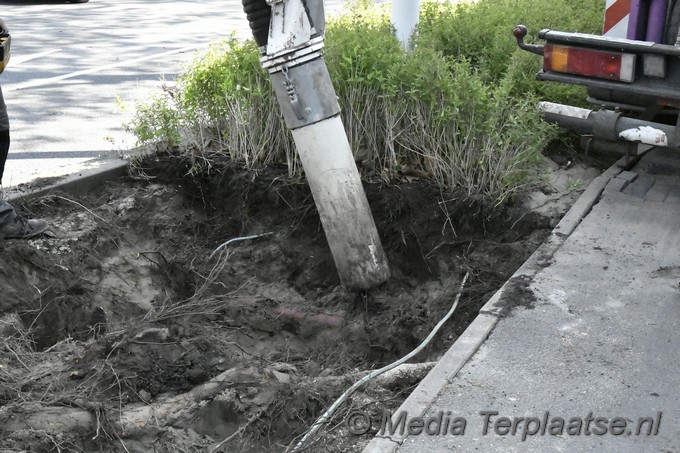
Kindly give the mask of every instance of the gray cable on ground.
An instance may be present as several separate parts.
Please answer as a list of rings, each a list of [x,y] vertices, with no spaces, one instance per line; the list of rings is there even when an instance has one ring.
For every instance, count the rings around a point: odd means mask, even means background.
[[[235,238],[229,240],[223,243],[214,250],[209,257],[209,259],[212,259],[214,255],[231,243],[236,242],[255,239],[273,234],[273,232],[270,232],[261,234]]]
[[[456,309],[460,300],[465,285],[469,276],[469,271],[465,275],[460,285],[460,289],[450,310],[436,325],[425,340],[417,347],[408,354],[395,362],[368,374],[358,381],[342,394],[325,413],[321,415],[290,452],[293,453],[301,449],[309,439],[313,438],[322,426],[330,420],[335,412],[349,397],[354,392],[364,384],[376,377],[402,364],[413,357],[425,348],[443,325],[452,315]]]

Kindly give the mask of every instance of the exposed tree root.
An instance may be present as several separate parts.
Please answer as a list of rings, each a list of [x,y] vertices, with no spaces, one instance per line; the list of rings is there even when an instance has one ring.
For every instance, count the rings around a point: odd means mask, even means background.
[[[198,386],[186,393],[170,397],[151,404],[134,404],[123,407],[117,417],[110,417],[110,421],[119,437],[129,437],[144,432],[149,428],[163,428],[183,414],[196,408],[198,404],[213,397],[227,388],[240,384],[261,385],[265,375],[255,367],[237,367],[226,371],[204,384]],[[27,408],[23,414],[14,414],[0,423],[0,433],[10,433],[27,429],[43,431],[50,433],[81,432],[93,432],[98,429],[100,421],[96,415],[98,408],[93,404],[77,399],[73,404],[80,407],[47,407],[37,404],[33,407]]]
[[[282,365],[260,369],[253,367],[237,367],[227,371],[183,394],[172,396],[150,404],[135,403],[125,406],[117,413],[109,413],[107,431],[112,429],[116,437],[127,438],[148,433],[150,429],[161,429],[172,426],[174,422],[198,409],[200,405],[229,388],[240,385],[262,386],[268,382],[280,385],[285,371],[292,371],[292,367]],[[23,409],[23,413],[17,413],[0,420],[0,432],[4,435],[26,431],[47,433],[53,435],[62,433],[81,434],[99,432],[104,419],[101,415],[102,407],[82,400],[75,400],[72,407],[43,406],[37,403]],[[370,385],[385,388],[402,387],[416,384],[431,370],[435,362],[415,364],[404,364],[376,378]],[[342,376],[321,377],[306,381],[305,385],[312,391],[340,385],[366,373],[350,373]],[[250,419],[239,431],[243,432],[251,423]],[[255,415],[262,415],[262,411],[258,411]]]

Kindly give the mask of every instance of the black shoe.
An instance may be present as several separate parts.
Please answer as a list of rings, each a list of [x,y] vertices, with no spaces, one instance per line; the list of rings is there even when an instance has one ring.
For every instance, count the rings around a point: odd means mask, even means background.
[[[0,239],[28,239],[36,236],[47,230],[49,226],[46,220],[38,219],[27,219],[23,217],[17,216],[8,224],[0,227]]]

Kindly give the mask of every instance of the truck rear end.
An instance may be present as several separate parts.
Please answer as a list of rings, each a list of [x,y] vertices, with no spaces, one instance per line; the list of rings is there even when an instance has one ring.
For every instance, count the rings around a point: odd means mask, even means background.
[[[545,41],[544,45],[527,44],[523,41],[528,32],[524,26],[518,25],[513,32],[521,49],[543,56],[543,68],[537,75],[538,80],[586,86],[588,95],[587,101],[594,106],[593,110],[547,102],[540,103],[539,108],[546,120],[593,137],[599,141],[616,142],[622,141],[680,149],[680,128],[677,123],[680,109],[680,0],[607,0],[602,36],[551,30],[540,30],[538,38]]]

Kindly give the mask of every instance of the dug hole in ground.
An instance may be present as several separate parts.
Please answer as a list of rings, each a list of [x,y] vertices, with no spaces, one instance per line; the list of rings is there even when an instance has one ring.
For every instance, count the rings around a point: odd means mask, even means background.
[[[364,293],[349,293],[340,285],[309,189],[304,180],[288,178],[284,168],[268,168],[253,174],[225,162],[208,176],[187,177],[191,162],[170,152],[146,158],[131,168],[130,175],[85,194],[55,193],[24,203],[23,212],[49,219],[52,233],[29,241],[12,240],[0,243],[0,443],[2,451],[62,451],[195,452],[210,451],[227,438],[219,452],[278,452],[293,444],[345,389],[365,374],[407,354],[424,339],[452,305],[464,274],[471,273],[457,312],[406,372],[375,380],[354,395],[305,450],[360,452],[375,432],[351,436],[343,422],[349,410],[360,408],[379,419],[384,410],[395,410],[468,325],[491,296],[532,253],[600,169],[566,161],[565,157],[544,160],[547,188],[511,206],[496,208],[484,199],[460,193],[445,194],[425,180],[406,178],[398,185],[364,184],[394,277],[382,287]],[[213,254],[216,248],[229,239],[270,232],[270,236],[233,243]]]

